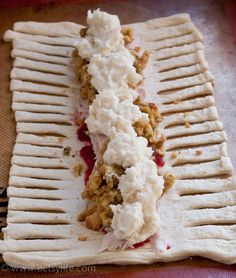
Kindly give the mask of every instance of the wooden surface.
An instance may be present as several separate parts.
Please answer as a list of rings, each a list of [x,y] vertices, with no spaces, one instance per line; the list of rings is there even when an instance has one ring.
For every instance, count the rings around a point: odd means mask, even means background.
[[[50,22],[55,22],[64,20],[85,24],[87,10],[99,8],[119,16],[122,24],[147,20],[152,18],[185,12],[190,13],[193,21],[203,34],[205,38],[205,45],[206,59],[209,63],[210,69],[216,78],[215,96],[218,110],[229,138],[229,150],[235,169],[236,167],[236,55],[236,47],[234,43],[232,32],[228,26],[227,18],[233,27],[232,14],[227,17],[225,13],[224,1],[213,1],[209,0],[191,1],[182,0],[178,1],[156,1],[152,0],[140,1],[79,1],[74,0],[64,1],[48,1],[44,0],[38,1],[27,0],[21,1],[0,1],[0,16],[1,20],[0,29],[1,37],[5,30],[12,28],[14,22],[28,20]],[[20,274],[25,277],[48,275],[58,277],[75,277],[80,273],[87,276],[98,277],[179,277],[232,277],[236,277],[236,267],[223,265],[202,258],[195,258],[173,263],[158,263],[148,266],[141,265],[135,266],[98,266],[90,268],[69,269],[63,273],[53,269],[49,272],[42,271],[37,273],[25,272]],[[10,57],[10,44],[0,42],[0,48],[1,56],[0,79],[0,138],[1,142],[0,155],[0,186],[7,187],[11,155],[15,137],[15,126],[13,114],[11,110],[11,94],[9,90],[9,77],[12,61]],[[12,277],[20,273],[13,272],[3,263],[0,274],[6,277]],[[4,216],[6,202],[0,209],[0,217]],[[227,9],[232,10],[232,3],[228,3]],[[5,201],[4,195],[0,201]]]

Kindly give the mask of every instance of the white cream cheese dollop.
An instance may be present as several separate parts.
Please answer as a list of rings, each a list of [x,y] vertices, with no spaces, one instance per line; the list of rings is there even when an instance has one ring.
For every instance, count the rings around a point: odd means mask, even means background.
[[[102,91],[99,95],[97,95],[93,103],[89,109],[89,115],[86,121],[88,128],[92,133],[99,134],[103,134],[107,136],[111,136],[111,132],[113,132],[114,128],[119,132],[123,131],[123,132],[131,134],[135,134],[132,124],[137,121],[148,121],[148,114],[140,112],[139,106],[133,105],[133,99],[126,99],[120,102],[118,98],[115,94],[107,94],[106,91]]]
[[[162,192],[163,186],[163,178],[159,175],[157,179],[156,168],[156,164],[152,160],[145,158],[141,159],[143,160],[138,161],[135,165],[131,167],[126,169],[125,174],[120,177],[119,182],[118,188],[120,189],[124,201],[132,202],[137,200],[137,193],[145,191],[150,188],[152,190],[153,194],[156,198],[159,198]]]
[[[118,51],[105,56],[100,54],[97,54],[90,58],[90,62],[88,66],[88,72],[92,75],[91,83],[98,91],[102,91],[106,88],[111,88],[115,89],[125,85],[127,86],[130,84],[135,86],[142,78],[141,74],[136,73],[136,70],[133,65],[135,58],[130,53],[128,49],[125,48]]]
[[[112,220],[112,224],[111,227],[113,228],[115,237],[120,240],[127,240],[131,243],[132,243],[134,238],[136,238],[141,230],[144,223],[143,220],[143,216],[142,207],[140,203],[139,202],[135,202],[133,203],[127,203],[120,205],[111,205],[111,208],[113,212],[114,216]]]
[[[108,136],[108,137],[115,132],[121,132],[135,135],[135,131],[133,130],[132,123],[130,120],[124,119],[124,117],[120,115],[115,113],[113,110],[109,109],[100,108],[94,115],[90,113],[90,115],[86,121],[88,128],[90,132],[96,134],[100,134]]]
[[[138,137],[137,135],[132,135],[124,133],[117,132],[108,144],[105,152],[103,157],[105,162],[109,165],[115,164],[120,165],[125,168],[130,167],[134,165],[145,158],[145,157],[151,159],[152,154],[153,152],[151,148],[147,147],[148,142],[146,138],[142,137]]]
[[[142,212],[143,213],[139,212],[139,218],[143,218],[143,225],[141,230],[137,233],[135,237],[128,239],[129,244],[142,241],[146,239],[148,235],[154,234],[157,230],[159,225],[159,221],[158,216],[156,212],[156,203],[162,193],[164,182],[163,177],[157,175],[155,162],[149,159],[145,158],[133,166],[126,169],[125,174],[120,177],[118,187],[125,203],[140,203],[142,208]],[[116,211],[113,211],[115,218]],[[129,218],[126,219],[129,221]]]
[[[116,15],[111,15],[105,12],[101,12],[99,9],[92,12],[89,9],[87,16],[87,20],[88,28],[87,33],[85,38],[80,38],[76,45],[78,50],[81,57],[86,59],[91,58],[94,54],[99,53],[104,54],[108,54],[111,52],[116,51],[124,47],[124,43],[123,36],[121,33],[121,27],[119,19]]]
[[[119,88],[116,90],[116,95],[119,99],[120,101],[128,99],[131,100],[135,100],[139,96],[139,92],[135,90],[128,87],[128,86],[124,86]],[[111,90],[114,92],[114,90],[112,89],[106,89],[106,91]]]

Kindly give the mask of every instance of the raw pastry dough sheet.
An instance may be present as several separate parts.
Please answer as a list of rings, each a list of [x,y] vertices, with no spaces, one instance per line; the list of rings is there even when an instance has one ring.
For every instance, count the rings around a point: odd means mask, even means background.
[[[25,59],[20,52],[16,55],[11,72],[11,84],[13,108],[15,112],[17,135],[11,163],[9,188],[7,192],[9,198],[7,227],[3,229],[4,239],[0,244],[4,260],[11,265],[29,268],[49,267],[53,266],[113,263],[123,264],[134,263],[151,263],[157,261],[174,261],[193,255],[199,255],[230,264],[235,263],[235,238],[236,184],[232,172],[232,165],[227,153],[226,137],[212,97],[214,78],[210,72],[203,51],[202,35],[193,24],[188,14],[180,14],[130,25],[134,31],[135,43],[151,53],[150,60],[144,72],[145,80],[143,88],[146,92],[146,100],[157,103],[165,116],[160,126],[163,133],[172,144],[166,155],[165,165],[160,171],[172,173],[176,178],[176,183],[162,198],[159,205],[160,225],[159,237],[163,242],[164,249],[154,253],[149,244],[141,248],[122,251],[97,253],[102,238],[102,234],[87,230],[77,219],[85,204],[80,195],[84,187],[82,177],[74,176],[73,169],[82,160],[76,155],[80,146],[72,119],[79,93],[79,83],[73,73],[74,60],[73,56],[74,46],[61,46],[48,44],[47,37],[78,37],[81,26],[66,22],[55,23],[19,22],[13,25],[13,30],[17,36],[8,31],[3,38],[13,42],[13,51],[22,50],[52,56],[58,56],[71,59],[71,63],[62,68],[55,63],[35,62],[33,55]],[[45,112],[44,104],[54,106],[61,112]],[[68,145],[71,149],[69,156],[65,156],[63,151]],[[55,94],[61,89],[69,92],[64,96]],[[192,45],[183,52],[180,46],[185,44]],[[26,104],[37,105],[38,111],[34,111]],[[164,50],[170,53],[167,58],[160,55]],[[82,235],[88,239],[83,242],[78,239]],[[29,34],[28,38],[21,38],[21,33]],[[185,140],[184,150],[178,146]],[[165,111],[166,105],[175,112]],[[50,86],[48,92],[44,86]],[[35,43],[33,35],[38,39]],[[166,249],[166,243],[170,248]],[[40,92],[45,91],[46,95]]]
[[[42,219],[43,223],[52,223],[54,215],[45,215],[45,213],[35,212],[28,214],[23,212],[17,211],[22,209],[22,206],[24,206],[23,208],[26,209],[32,208],[32,204],[37,210],[39,210],[46,207],[49,211],[53,207],[58,209],[63,207],[71,217],[68,225],[61,225],[61,227],[58,231],[57,237],[59,238],[55,245],[51,246],[50,242],[44,241],[46,246],[50,246],[50,250],[57,251],[53,249],[62,249],[69,248],[74,245],[73,240],[67,239],[74,235],[78,236],[77,235],[74,229],[75,218],[75,214],[77,210],[77,203],[75,200],[74,204],[70,200],[70,205],[65,199],[63,202],[57,201],[53,202],[44,202],[43,206],[42,203],[34,201],[25,203],[24,200],[19,200],[19,198],[14,199],[14,196],[19,196],[19,194],[24,194],[21,196],[33,198],[35,195],[41,194],[42,198],[48,199],[53,197],[48,195],[49,192],[41,192],[43,191],[37,192],[28,190],[24,192],[20,191],[15,188],[9,190],[9,194],[13,196],[12,200],[9,205],[9,206],[13,211],[17,209],[16,213],[9,216],[12,217],[12,225],[9,225],[9,233],[11,238],[19,240],[22,235],[28,238],[29,234],[23,234],[26,230],[30,233],[30,232],[34,233],[32,225],[26,226],[22,230],[21,228],[22,224],[17,225],[18,221],[22,221],[23,218],[27,222],[24,224],[29,225],[26,223],[34,223],[38,218]],[[220,126],[216,124],[216,127],[212,127],[214,132],[216,129],[217,134],[215,134],[214,138],[218,138],[214,142],[220,143],[215,147],[210,149],[208,147],[206,154],[208,160],[210,156],[212,159],[221,158],[219,165],[219,169],[222,169],[221,166],[224,165],[223,170],[227,169],[228,165],[228,161],[224,159],[222,161],[222,157],[225,153],[224,147],[224,143],[225,138]],[[20,161],[20,164],[24,164],[27,165],[27,159],[23,161],[16,157],[23,154],[18,152],[18,150],[23,151],[25,150],[21,148],[17,148],[16,144],[14,155],[15,154],[13,163],[18,166],[12,168],[12,174],[17,175],[24,176],[19,181],[13,180],[11,184],[18,184],[17,186],[21,187],[23,185],[27,184],[26,180],[24,180],[28,175],[32,176],[33,171],[32,173],[31,169],[23,169],[22,165],[18,165]],[[187,219],[186,222],[191,221],[194,223],[201,224],[208,223],[209,215],[210,212],[206,211],[206,215],[203,214],[199,215],[194,214],[194,216],[190,214],[185,217]],[[64,68],[56,67],[51,69],[53,73],[53,71],[62,71],[65,75],[66,78],[58,82],[64,82],[58,85],[63,85],[70,86],[72,88],[76,87],[74,80],[72,80],[68,70],[64,73]],[[55,147],[60,148],[60,146],[55,146],[54,143],[50,149],[46,150],[47,154],[55,159],[49,163],[54,163],[58,166],[61,162],[57,159],[60,159],[60,154],[58,149],[55,149]],[[60,196],[67,196],[69,195],[65,195],[66,191],[66,185],[59,182],[50,182],[50,186],[56,188],[60,188],[61,191],[57,190],[55,199],[60,199]],[[211,190],[216,193],[224,190],[231,192],[234,188],[230,182],[231,181],[227,181],[226,184],[219,184],[217,188],[214,186]],[[217,211],[220,215],[215,215],[216,211],[213,211],[213,216],[209,217],[214,219],[214,217],[219,220],[221,214],[225,214],[229,215],[229,220],[230,222],[235,212],[234,208],[230,210],[225,209],[225,210],[221,212]],[[15,246],[15,242],[9,242],[9,248],[17,249],[17,251],[21,251],[28,250],[28,243],[19,241],[19,247]],[[19,129],[22,133],[26,133],[34,127],[35,133],[38,129],[38,125],[37,127],[32,124],[23,123],[19,125]],[[41,171],[43,172],[36,175],[43,175],[43,178],[52,178],[59,175],[54,169],[49,171]],[[19,78],[26,78],[32,81],[36,81],[31,79],[30,72],[24,71],[22,76],[19,77],[19,72],[13,70],[12,76]],[[38,149],[32,148],[33,149],[26,148],[24,155],[28,156],[33,155],[37,154],[42,153],[42,149]],[[39,138],[34,137],[30,136],[26,137],[21,135],[18,140],[20,144],[25,143],[25,140],[33,140],[39,144]],[[58,131],[59,133],[57,126],[50,126],[46,124],[41,124],[40,127],[41,132],[45,132],[53,128],[53,132]],[[233,230],[228,229],[224,233],[227,238],[227,240],[231,240],[235,239],[235,231],[233,227]],[[48,250],[48,247],[43,247],[40,241],[36,242],[37,241],[32,241],[31,251],[38,250],[39,245],[43,249]],[[201,116],[214,117],[209,119],[218,122],[218,117],[215,113],[211,110]],[[22,103],[22,97],[24,97],[24,92],[19,94],[17,92],[13,94],[17,104]],[[190,229],[191,236],[195,239],[199,239],[199,234],[203,234],[201,230],[194,230],[194,231]],[[193,188],[189,189],[188,184],[184,185],[177,185],[177,189],[179,188],[180,192],[184,188],[185,192],[192,192]],[[213,205],[220,200],[222,196],[215,194],[211,197]],[[27,95],[26,99],[30,99],[31,96],[35,104],[35,105],[39,105],[38,101],[39,100],[35,99],[36,94],[29,93],[31,95]],[[48,237],[55,235],[53,227],[48,227],[48,231],[45,236]],[[18,119],[24,119],[22,120],[24,123],[25,116],[28,120],[29,114],[26,115],[18,112]],[[234,203],[230,203],[231,199],[230,195],[228,200],[226,195],[223,205],[234,205]],[[58,99],[54,98],[50,98],[51,104],[55,106],[56,105],[60,104]],[[69,134],[73,134],[73,129],[68,133],[69,127],[63,131],[63,129],[60,129],[60,133]],[[199,206],[197,198],[193,198],[193,209],[195,204],[198,208]],[[68,191],[68,193],[70,196],[71,190],[76,190],[76,184],[69,185],[73,188]],[[227,246],[222,245],[222,242],[219,242],[220,249],[225,248],[225,250],[229,250]],[[193,71],[206,69],[205,68],[205,64],[202,68],[202,64],[201,67],[197,69],[195,68],[189,70]],[[218,232],[218,235],[223,233],[220,229],[214,229],[213,234]],[[145,263],[145,261],[139,258],[138,253],[136,258],[137,262]],[[202,77],[207,79],[207,81],[211,81],[211,75],[205,75]],[[49,79],[57,84],[57,80],[54,79],[54,76],[52,77],[48,75]],[[39,236],[40,232],[40,225],[39,223],[37,232],[34,236]],[[194,121],[197,115],[187,116],[190,117],[190,121]],[[69,180],[71,174],[65,171],[62,176],[64,177],[66,173]],[[201,253],[201,242],[196,241],[199,245],[199,250],[196,251]],[[217,84],[216,88],[218,92],[220,89],[225,91],[225,87],[220,88]],[[205,247],[208,243],[210,247],[211,245],[210,240],[206,240],[204,245]],[[61,121],[66,122],[69,120],[65,117],[61,117]],[[182,72],[180,73],[175,71],[171,74],[186,74],[186,72]],[[191,162],[191,153],[184,156],[186,160],[189,156]],[[39,257],[37,259],[37,263],[42,262],[40,258],[40,253],[38,253]],[[45,160],[41,162],[38,160],[34,163],[47,163],[47,161]],[[152,256],[150,253],[150,258],[146,252],[145,257],[150,260]],[[221,54],[219,52],[218,56],[215,55],[214,63]],[[182,258],[180,253],[179,255],[177,250],[176,258]],[[211,103],[211,101],[205,99],[203,103]],[[48,145],[51,138],[48,138],[48,140],[45,144]],[[220,67],[217,63],[214,68],[216,69]],[[16,107],[16,110],[25,110],[24,107],[20,109]],[[128,260],[125,256],[124,258],[124,264]],[[200,141],[205,139],[199,135],[194,136],[200,136]],[[105,261],[99,260],[98,263],[105,263]],[[19,84],[12,84],[18,88],[19,88]],[[201,190],[205,190],[206,186],[202,186]],[[66,252],[63,251],[62,256],[67,255]],[[189,82],[199,82],[194,79]],[[176,142],[171,141],[172,147]],[[16,53],[16,57],[23,54]],[[68,60],[63,61],[64,64],[68,63]],[[210,63],[210,70],[214,69]],[[40,137],[40,144],[44,144],[42,141]],[[213,166],[213,170],[218,168],[214,168],[219,164]],[[12,259],[11,254],[9,254],[10,261]],[[24,254],[22,258],[21,264],[24,260]],[[68,106],[65,106],[65,112],[68,108]],[[42,226],[41,235],[44,230]],[[187,244],[186,247],[191,249],[191,243],[190,248]],[[168,86],[163,88],[168,90]],[[62,223],[66,219],[61,219]],[[95,261],[90,263],[97,263],[95,259]],[[30,65],[27,64],[27,66],[33,66],[32,64]],[[197,50],[200,46],[196,46]],[[65,59],[69,59],[66,55]],[[36,78],[40,79],[40,75]],[[62,92],[59,94],[67,94]],[[179,120],[181,122],[181,114]],[[45,117],[41,120],[45,121]],[[171,163],[179,163],[175,161]],[[200,200],[201,206],[202,204],[202,200]],[[96,248],[95,244],[92,248]],[[46,65],[41,64],[42,67]],[[39,107],[34,109],[41,109]],[[75,193],[72,195],[76,197]],[[143,257],[142,253],[139,255]],[[211,185],[207,185],[208,188]],[[209,202],[205,204],[209,205]],[[15,231],[19,231],[16,234]],[[54,247],[58,245],[60,247]],[[217,76],[215,75],[215,76],[217,80]],[[188,82],[190,80],[185,80]],[[198,114],[197,118],[200,116]],[[81,242],[82,246],[84,244]],[[217,107],[220,108],[220,105]],[[32,118],[29,120],[32,121]],[[35,186],[39,187],[40,185]],[[210,230],[207,231],[210,233]],[[165,67],[169,65],[165,65]],[[40,99],[42,100],[42,96]],[[45,166],[44,164],[45,168],[48,164]],[[164,260],[168,260],[168,258]],[[208,55],[207,60],[208,62]],[[62,62],[58,63],[61,64]],[[128,262],[132,263],[131,261]],[[204,44],[207,45],[207,43]],[[200,48],[201,51],[201,45]],[[19,60],[18,63],[19,66]],[[216,72],[217,75],[217,69]],[[65,114],[66,117],[66,111]],[[79,192],[76,193],[79,194]],[[14,261],[14,255],[13,258]],[[83,263],[89,263],[88,262]]]

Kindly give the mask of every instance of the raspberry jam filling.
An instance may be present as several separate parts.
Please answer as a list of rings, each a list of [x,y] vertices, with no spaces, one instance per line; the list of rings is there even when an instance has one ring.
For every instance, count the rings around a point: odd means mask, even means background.
[[[151,242],[151,238],[152,237],[148,238],[142,242],[137,243],[133,245],[133,249],[134,247],[135,249],[143,246],[147,243]],[[166,250],[170,250],[170,248],[171,248],[169,244],[167,244],[166,249]]]
[[[165,163],[162,156],[157,152],[154,152],[153,157],[154,155],[154,161],[158,167],[162,167],[166,164]]]
[[[91,140],[87,133],[88,133],[88,129],[86,123],[84,123],[78,128],[77,133],[77,138],[82,142],[88,143],[83,147],[81,148],[80,153],[81,158],[83,159],[87,167],[87,169],[85,172],[84,179],[85,183],[88,181],[89,177],[91,174],[94,167],[96,161],[95,158],[96,158],[92,145]]]
[[[91,143],[81,148],[80,153],[81,156],[85,163],[87,167],[87,170],[85,172],[84,178],[85,184],[88,181],[89,177],[91,174],[94,167],[96,161],[95,158],[96,157],[93,150],[92,144]]]
[[[133,249],[134,247],[135,249],[143,246],[147,243],[150,242],[150,238],[147,238],[145,241],[137,243],[133,245]]]
[[[82,142],[91,142],[90,137],[88,135],[88,128],[86,123],[85,122],[78,128],[77,133],[77,138]]]

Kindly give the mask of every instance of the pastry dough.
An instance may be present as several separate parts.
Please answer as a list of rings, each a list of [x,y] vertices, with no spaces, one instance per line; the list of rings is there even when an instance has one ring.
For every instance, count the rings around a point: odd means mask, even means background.
[[[147,100],[158,104],[164,116],[162,131],[167,136],[166,149],[166,164],[162,171],[174,174],[177,180],[174,186],[162,197],[158,210],[160,217],[160,235],[169,245],[170,249],[156,252],[152,249],[149,243],[136,249],[120,251],[97,253],[103,236],[101,233],[88,230],[77,220],[80,212],[84,209],[85,201],[80,198],[84,187],[82,178],[74,175],[72,169],[75,163],[81,163],[80,158],[71,156],[81,147],[76,137],[76,128],[70,118],[77,104],[75,100],[80,86],[73,73],[72,66],[75,61],[73,56],[74,44],[82,26],[74,23],[53,23],[21,22],[14,24],[13,31],[7,31],[4,37],[6,41],[13,41],[12,56],[15,60],[11,74],[11,89],[13,93],[13,108],[16,113],[17,127],[17,137],[13,153],[8,192],[9,199],[7,227],[3,229],[5,239],[0,242],[0,249],[7,264],[14,266],[39,269],[54,266],[78,266],[86,264],[101,264],[105,263],[128,264],[176,261],[191,256],[201,256],[228,264],[236,263],[236,183],[232,173],[232,166],[226,150],[226,137],[214,104],[212,84],[214,80],[204,59],[202,36],[193,24],[186,13],[129,25],[134,31],[135,43],[151,53],[151,60],[144,73],[145,77],[144,87],[147,92]],[[71,146],[71,155],[63,156],[63,148]],[[80,235],[87,236],[87,241],[79,241]]]

